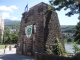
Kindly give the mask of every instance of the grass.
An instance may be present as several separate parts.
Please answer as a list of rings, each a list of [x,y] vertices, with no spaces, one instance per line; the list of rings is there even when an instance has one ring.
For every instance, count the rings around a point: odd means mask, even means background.
[[[5,47],[5,45],[0,45],[0,49],[4,49]]]
[[[4,49],[5,48],[5,44],[0,44],[0,49]],[[8,44],[8,46],[11,46],[15,44],[13,44]]]

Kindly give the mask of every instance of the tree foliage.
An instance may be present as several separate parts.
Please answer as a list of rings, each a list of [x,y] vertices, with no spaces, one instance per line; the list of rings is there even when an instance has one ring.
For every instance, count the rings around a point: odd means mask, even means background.
[[[52,44],[52,49],[47,48],[49,49],[47,49],[48,53],[58,55],[64,55],[64,49],[61,43],[57,37],[56,39],[53,45]]]
[[[80,47],[79,49],[78,44],[74,43],[73,46],[74,52],[75,54],[79,52],[80,52]]]
[[[4,43],[9,44],[13,44],[17,43],[18,37],[18,35],[14,33],[13,33],[11,34],[10,34],[6,37],[4,37]]]
[[[18,35],[16,34],[12,34],[12,43],[17,43],[18,37]]]
[[[69,9],[71,10],[67,13],[65,14],[70,17],[72,15],[80,13],[79,12],[78,8],[79,10],[79,5],[76,5],[74,0],[51,0],[49,1],[52,6],[56,8],[54,9],[60,11],[63,7],[64,9],[65,10]]]
[[[80,22],[78,22],[78,24],[76,26],[75,32],[74,36],[76,41],[77,41],[78,44],[80,44]]]
[[[64,49],[61,43],[58,38],[56,38],[55,43],[54,42],[52,52],[57,55],[64,55]]]
[[[3,43],[6,44],[13,44],[17,43],[18,38],[18,34],[20,26],[20,23],[15,23],[11,25],[6,25],[4,26],[4,30]],[[12,33],[10,33],[10,29],[16,29],[16,32]],[[1,30],[0,32],[0,38],[1,36]],[[0,40],[1,42],[1,38]]]

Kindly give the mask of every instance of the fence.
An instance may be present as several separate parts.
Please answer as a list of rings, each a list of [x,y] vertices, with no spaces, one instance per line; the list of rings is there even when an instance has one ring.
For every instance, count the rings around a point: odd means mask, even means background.
[[[35,53],[35,60],[80,60],[80,53],[79,53],[72,57],[68,57],[55,55],[43,53]]]

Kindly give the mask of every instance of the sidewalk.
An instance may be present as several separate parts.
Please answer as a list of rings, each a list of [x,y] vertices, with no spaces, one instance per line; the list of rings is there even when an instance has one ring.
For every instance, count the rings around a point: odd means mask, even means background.
[[[6,47],[5,52],[4,54],[4,49],[0,49],[0,60],[34,60],[34,57],[30,56],[28,56],[20,55],[16,54],[16,48],[12,48],[12,50],[10,52],[8,47],[7,49]]]
[[[5,53],[4,53],[4,49],[0,49],[0,54],[11,54],[15,54],[16,52],[16,48],[12,47],[12,49],[13,50],[9,51],[9,47],[8,46],[5,50]]]

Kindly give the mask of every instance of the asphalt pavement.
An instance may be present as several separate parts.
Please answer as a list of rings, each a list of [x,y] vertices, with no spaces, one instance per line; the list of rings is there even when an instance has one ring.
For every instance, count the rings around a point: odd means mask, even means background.
[[[34,60],[34,57],[31,56],[27,56],[16,54],[16,48],[12,47],[12,48],[11,52],[8,47],[5,49],[5,53],[4,54],[4,49],[0,49],[0,60]]]

